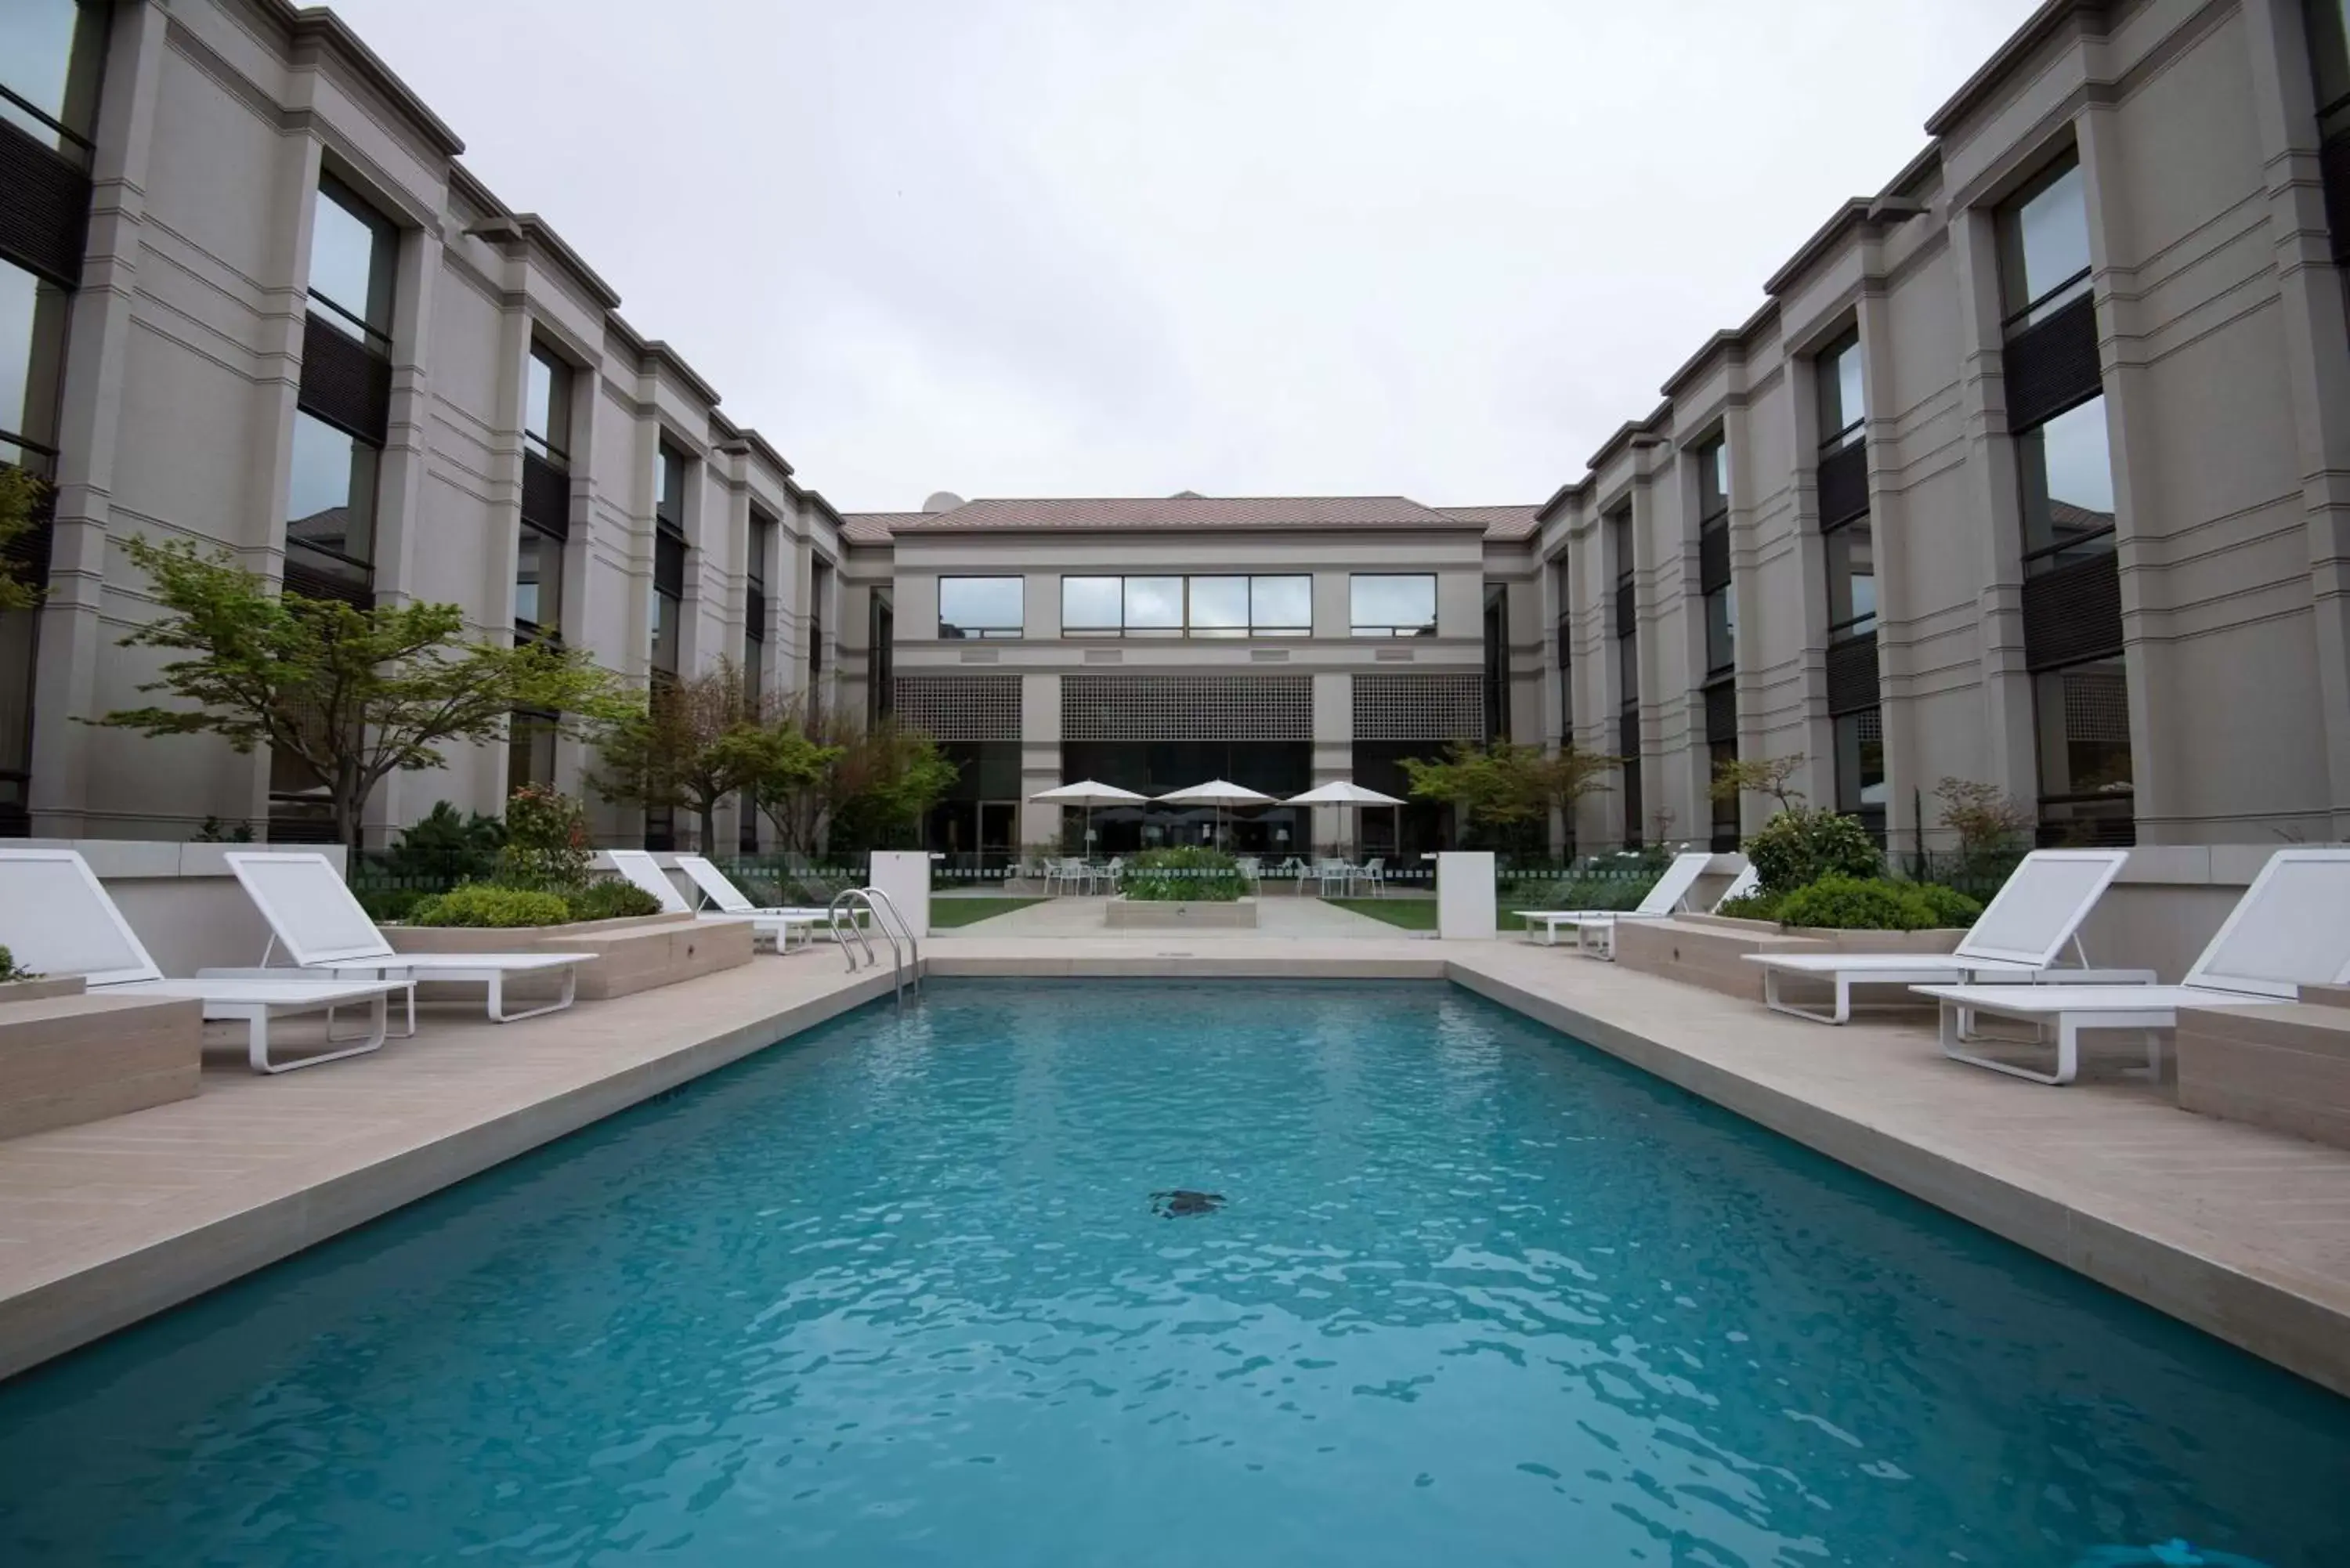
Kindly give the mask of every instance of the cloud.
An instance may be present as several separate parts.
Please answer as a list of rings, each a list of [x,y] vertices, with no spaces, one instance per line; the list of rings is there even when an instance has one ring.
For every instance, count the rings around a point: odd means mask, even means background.
[[[1873,192],[1923,145],[1922,119],[2033,8],[2029,0],[1889,6],[1859,0],[1680,0],[1643,7],[1487,0],[1453,3],[938,4],[935,0],[671,0],[656,16],[608,0],[346,0],[347,18],[469,143],[468,162],[510,204],[542,212],[619,290],[638,329],[672,343],[819,488],[847,508],[909,509],[939,487],[971,494],[1403,493],[1439,504],[1545,497],[1713,331],[1759,305],[1761,284],[1848,195]]]

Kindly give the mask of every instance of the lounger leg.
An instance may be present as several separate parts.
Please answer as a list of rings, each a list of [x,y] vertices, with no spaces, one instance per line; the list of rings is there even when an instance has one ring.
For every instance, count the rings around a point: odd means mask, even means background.
[[[2044,1085],[2062,1085],[2074,1082],[2078,1069],[2078,1025],[2075,1020],[2060,1016],[2056,1041],[2057,1070],[2052,1075],[2006,1062],[1974,1054],[1962,1048],[1973,1033],[1972,1009],[1962,1007],[1947,998],[1941,1002],[1939,1036],[1942,1054],[1949,1059]]]
[[[389,995],[379,993],[370,1004],[370,1029],[359,1044],[338,1050],[319,1053],[284,1064],[272,1063],[269,1056],[268,1008],[257,1006],[248,1019],[248,1062],[254,1072],[276,1075],[379,1051],[387,1039],[389,1021]],[[334,1041],[333,1008],[329,1007],[327,1030],[329,1042]]]
[[[505,1012],[503,1002],[503,974],[494,973],[489,981],[489,1014],[494,1022],[504,1023],[520,1021],[568,1008],[574,1003],[577,976],[575,964],[565,967],[562,992],[555,1002],[517,1012]]]
[[[1852,983],[1847,977],[1839,974],[1835,981],[1835,993],[1833,1023],[1839,1026],[1847,1023],[1850,1017]]]

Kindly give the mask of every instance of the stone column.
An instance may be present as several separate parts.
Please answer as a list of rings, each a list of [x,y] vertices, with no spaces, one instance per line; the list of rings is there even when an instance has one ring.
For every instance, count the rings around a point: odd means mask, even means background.
[[[1029,797],[1069,781],[1063,778],[1062,748],[1061,676],[1048,673],[1029,673],[1021,677],[1021,792],[1019,847],[1050,845],[1057,851],[1061,841],[1062,807],[1058,804],[1033,802]]]
[[[1312,785],[1352,780],[1354,766],[1354,677],[1348,673],[1316,673],[1312,679]],[[1292,851],[1305,857],[1324,845],[1339,844],[1343,854],[1352,856],[1357,846],[1359,812],[1349,807],[1318,806],[1310,807],[1309,845],[1292,845]]]

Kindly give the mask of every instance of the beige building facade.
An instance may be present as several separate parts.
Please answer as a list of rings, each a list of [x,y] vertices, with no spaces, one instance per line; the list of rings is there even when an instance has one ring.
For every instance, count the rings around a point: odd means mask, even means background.
[[[917,513],[839,514],[666,345],[630,327],[585,260],[465,173],[457,140],[331,16],[265,0],[26,0],[36,26],[1,66],[0,177],[50,193],[0,221],[0,449],[56,482],[55,519],[32,544],[44,607],[0,619],[0,826],[56,836],[186,836],[210,816],[298,837],[318,826],[303,783],[203,741],[146,742],[81,722],[131,700],[151,668],[115,642],[152,610],[120,547],[129,535],[213,541],[306,592],[455,601],[490,636],[558,636],[633,679],[746,659],[768,691],[819,693],[931,730],[963,768],[931,833],[942,851],[1011,854],[1068,830],[1036,792],[1088,775],[1148,792],[1224,775],[1276,795],[1343,777],[1399,792],[1402,758],[1499,737],[1625,757],[1618,784],[1552,827],[1555,843],[1734,842],[1769,806],[1709,798],[1721,762],[1800,756],[1795,787],[1866,817],[1896,849],[1945,846],[1934,790],[1947,778],[1994,785],[2034,810],[2048,842],[2270,843],[2350,838],[2350,346],[2341,263],[2350,254],[2350,57],[2340,0],[2051,0],[1932,117],[1924,150],[1828,219],[1766,285],[1763,308],[1704,343],[1547,503],[1444,508],[1399,497],[955,500]],[[515,741],[388,786],[370,813],[380,833],[443,800],[489,811],[520,778],[578,787],[590,759],[522,725]],[[1452,839],[1457,824],[1417,806],[1401,813],[1252,815],[1251,848],[1354,843],[1403,857]],[[1098,846],[1200,831],[1196,817],[1107,815]],[[669,843],[684,828],[606,809],[599,832]],[[729,815],[727,847],[762,832]]]

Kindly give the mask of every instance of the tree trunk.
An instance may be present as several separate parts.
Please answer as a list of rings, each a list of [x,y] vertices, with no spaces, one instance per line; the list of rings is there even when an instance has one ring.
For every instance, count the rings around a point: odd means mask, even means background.
[[[699,806],[699,852],[705,857],[713,854],[717,841],[715,820],[715,799],[706,796]]]

